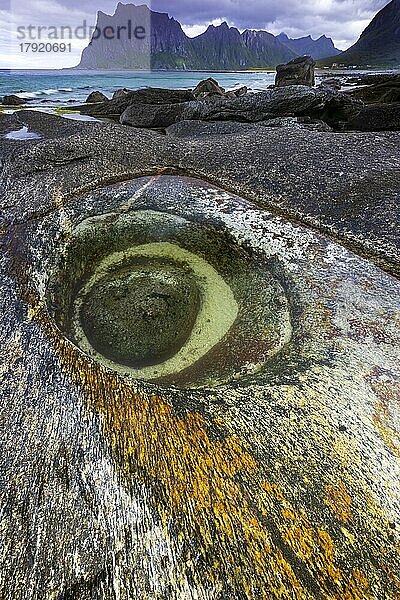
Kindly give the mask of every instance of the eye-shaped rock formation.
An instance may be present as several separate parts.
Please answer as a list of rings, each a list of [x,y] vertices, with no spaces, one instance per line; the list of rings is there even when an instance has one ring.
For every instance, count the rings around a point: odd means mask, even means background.
[[[85,352],[110,369],[140,379],[180,385],[200,385],[220,383],[259,371],[270,358],[280,352],[292,338],[292,328],[289,303],[284,290],[263,257],[244,248],[213,219],[203,222],[151,209],[126,211],[117,206],[112,211],[81,220],[69,231],[66,245],[52,251],[55,257],[63,255],[64,266],[59,271],[55,265],[48,295],[48,303],[61,330]],[[48,229],[50,237],[54,232],[50,222]],[[44,248],[51,245],[45,235]]]
[[[0,392],[2,400],[3,479],[1,598],[153,599],[367,599],[396,598],[398,588],[399,450],[399,281],[333,242],[202,181],[173,176],[146,177],[94,191],[42,215],[10,226],[1,239],[8,252],[1,259],[1,286],[5,316],[0,334],[3,359]]]

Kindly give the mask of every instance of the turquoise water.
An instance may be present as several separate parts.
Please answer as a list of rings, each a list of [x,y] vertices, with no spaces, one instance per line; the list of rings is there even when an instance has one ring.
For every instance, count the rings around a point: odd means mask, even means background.
[[[63,103],[73,100],[80,103],[84,101],[90,92],[97,89],[109,96],[119,88],[138,89],[149,86],[167,88],[186,89],[195,87],[200,80],[210,76],[218,80],[223,87],[230,89],[244,85],[256,91],[265,89],[274,82],[275,73],[269,72],[236,72],[232,73],[174,72],[101,72],[63,70],[57,71],[8,71],[0,70],[0,96],[7,94],[15,94],[21,97],[32,99],[32,104],[38,105],[42,103],[48,105]]]

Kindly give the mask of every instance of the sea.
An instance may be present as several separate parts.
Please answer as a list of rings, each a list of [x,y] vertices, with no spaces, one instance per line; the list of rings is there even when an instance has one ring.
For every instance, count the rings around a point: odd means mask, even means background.
[[[91,91],[98,90],[110,97],[117,89],[126,88],[133,90],[148,87],[154,87],[174,89],[187,89],[194,88],[200,80],[213,76],[225,89],[233,89],[244,85],[255,91],[264,90],[274,82],[275,73],[270,71],[224,72],[178,72],[164,71],[138,72],[128,71],[118,72],[108,71],[104,72],[63,70],[11,71],[0,70],[0,96],[15,94],[23,98],[29,99],[29,103],[37,105],[43,104],[54,105],[73,101],[80,104],[85,101]]]

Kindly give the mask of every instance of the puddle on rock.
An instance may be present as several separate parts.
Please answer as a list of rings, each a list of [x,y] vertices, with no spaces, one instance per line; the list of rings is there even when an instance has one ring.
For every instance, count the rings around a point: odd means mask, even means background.
[[[12,131],[3,136],[6,139],[18,141],[22,141],[35,139],[39,139],[43,136],[35,132],[29,131],[27,126],[24,126],[20,129]]]

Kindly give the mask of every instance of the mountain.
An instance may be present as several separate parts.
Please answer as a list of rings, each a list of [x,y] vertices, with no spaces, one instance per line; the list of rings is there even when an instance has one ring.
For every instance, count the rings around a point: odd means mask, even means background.
[[[192,44],[198,58],[204,68],[212,70],[236,70],[245,69],[252,64],[253,60],[251,53],[245,45],[240,32],[235,28],[231,27],[225,22],[218,26],[210,25],[204,33],[192,39]]]
[[[277,37],[278,40],[289,48],[298,56],[306,55],[310,56],[316,60],[330,56],[341,54],[341,51],[336,48],[331,38],[329,38],[324,35],[315,40],[310,36],[294,39],[289,38],[285,33],[281,33]]]
[[[265,65],[275,66],[279,64],[286,63],[298,56],[295,52],[280,42],[279,38],[265,31],[245,30],[242,35],[244,43],[248,49],[255,58],[255,63],[251,66],[258,67]]]
[[[356,65],[360,67],[372,66],[391,67],[396,67],[400,66],[400,0],[393,0],[377,13],[377,14],[361,35],[358,41],[346,51],[341,54],[339,60],[332,56],[320,62],[324,64],[331,65],[333,61],[345,65]]]
[[[146,5],[136,6],[132,4],[126,4],[118,3],[115,13],[111,16],[99,11],[96,26],[97,30],[102,32],[102,35],[93,34],[91,42],[83,51],[80,63],[78,68],[97,69],[139,69],[180,69],[191,68],[185,65],[192,65],[196,57],[190,40],[183,31],[180,23],[166,14],[152,12]],[[120,27],[120,34],[117,39],[108,39],[104,33],[109,27],[116,33]],[[135,35],[135,29],[139,26],[146,32],[150,32],[150,37],[146,34],[142,40],[140,35]]]
[[[152,11],[145,5],[124,4],[118,3],[114,15],[108,15],[101,11],[98,12],[96,27],[90,43],[83,51],[78,69],[147,70],[242,70],[252,68],[268,68],[287,62],[303,53],[291,48],[277,37],[265,31],[246,30],[242,33],[225,22],[218,26],[210,25],[205,32],[192,39],[186,35],[178,21],[166,14]],[[312,44],[317,44],[321,40],[330,41],[324,36],[315,42],[309,38]],[[334,49],[333,42],[329,48],[328,54]],[[297,41],[288,39],[290,43]]]

